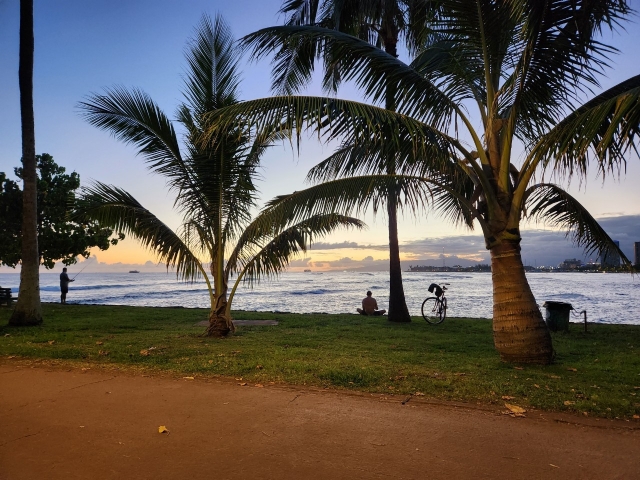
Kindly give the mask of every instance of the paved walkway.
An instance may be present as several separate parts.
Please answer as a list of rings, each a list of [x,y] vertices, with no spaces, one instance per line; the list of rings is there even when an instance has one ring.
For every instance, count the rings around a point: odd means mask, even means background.
[[[640,424],[633,422],[595,420],[529,412],[527,418],[512,418],[487,409],[434,404],[417,397],[402,405],[403,398],[341,393],[274,386],[240,386],[234,381],[150,377],[93,368],[88,370],[35,366],[9,360],[0,362],[0,480],[79,479],[303,479],[640,479]],[[157,433],[162,424],[170,433]]]

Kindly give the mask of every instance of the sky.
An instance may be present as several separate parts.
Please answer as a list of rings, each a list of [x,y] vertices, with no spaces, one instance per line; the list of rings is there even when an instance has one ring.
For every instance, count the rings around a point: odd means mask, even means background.
[[[171,210],[173,201],[162,178],[149,173],[133,147],[122,144],[107,133],[89,125],[80,117],[77,104],[88,95],[116,85],[143,88],[171,117],[181,99],[185,44],[203,14],[223,15],[237,38],[262,28],[283,23],[284,17],[277,15],[281,0],[202,1],[198,0],[137,0],[129,3],[104,0],[34,0],[35,32],[34,96],[36,127],[36,152],[52,154],[57,163],[80,174],[83,185],[95,180],[118,186],[128,191],[170,226],[178,226],[180,218]],[[607,177],[605,183],[592,170],[586,182],[559,182],[583,203],[631,258],[633,242],[640,241],[640,160],[630,155],[626,170],[618,179]],[[399,233],[403,265],[433,263],[451,265],[490,261],[479,230],[471,232],[455,228],[435,214],[427,212],[400,220]],[[306,255],[292,263],[291,269],[355,269],[384,270],[388,268],[388,241],[385,217],[368,214],[363,219],[370,227],[363,231],[341,231],[318,241]],[[21,158],[18,71],[19,0],[0,0],[0,109],[0,170],[11,174]],[[285,144],[274,147],[263,157],[262,181],[259,186],[263,200],[304,188],[307,170],[332,152],[332,145],[321,146],[314,137],[303,141],[299,153]],[[588,258],[561,233],[541,224],[525,224],[523,231],[523,255],[525,263],[533,265],[555,265],[566,258]],[[120,271],[133,268],[147,271],[158,267],[153,253],[143,250],[131,237],[106,251],[92,250],[91,269]],[[613,37],[612,42],[621,52],[609,61],[613,67],[600,82],[606,88],[638,73],[640,34],[636,16],[627,26],[627,31]],[[241,93],[244,100],[270,96],[270,67],[267,59],[257,63],[243,58]],[[359,99],[358,92],[347,84],[337,95],[344,98]],[[303,93],[320,94],[319,85],[313,84]]]

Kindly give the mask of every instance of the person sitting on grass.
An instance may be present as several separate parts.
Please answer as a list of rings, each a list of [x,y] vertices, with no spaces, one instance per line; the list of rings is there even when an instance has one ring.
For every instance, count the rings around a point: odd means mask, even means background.
[[[357,311],[362,315],[384,315],[386,312],[386,310],[378,310],[378,306],[376,300],[372,296],[372,291],[367,291],[366,297],[362,301],[362,309],[358,308]]]

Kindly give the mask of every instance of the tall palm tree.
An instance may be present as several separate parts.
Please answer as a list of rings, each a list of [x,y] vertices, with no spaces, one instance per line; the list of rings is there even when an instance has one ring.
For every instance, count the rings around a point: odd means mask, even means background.
[[[33,0],[20,0],[20,31],[19,76],[20,98],[22,125],[22,147],[23,179],[24,183],[23,196],[22,243],[20,283],[19,296],[16,306],[9,320],[9,325],[37,325],[43,322],[39,286],[39,261],[37,219],[37,183],[33,94],[34,35],[33,26]]]
[[[280,11],[287,16],[287,25],[321,26],[352,35],[377,47],[393,57],[398,57],[398,44],[403,36],[410,51],[420,44],[425,33],[424,24],[415,20],[424,16],[426,6],[429,2],[422,0],[323,0],[287,0]],[[328,92],[336,92],[345,72],[341,72],[342,64],[330,49],[322,49],[323,38],[286,45],[277,54],[273,77],[275,89],[283,93],[293,93],[309,80],[314,69],[314,60],[321,52],[325,70],[323,85]],[[390,194],[386,202],[388,219],[389,241],[389,272],[390,280],[388,310],[388,320],[396,322],[410,322],[411,318],[407,306],[403,288],[398,236],[397,209],[394,195]],[[380,173],[396,174],[396,155],[388,155],[381,159],[377,169]],[[384,107],[393,112],[396,107],[395,84],[390,82],[386,87]],[[315,170],[315,175],[320,179],[324,174],[319,165]],[[331,178],[331,172],[325,172],[326,179]]]
[[[336,171],[373,171],[381,151],[397,151],[402,162],[394,178],[398,189],[410,190],[422,182],[430,187],[429,201],[443,213],[471,228],[479,224],[491,255],[494,311],[493,320],[494,343],[502,358],[512,362],[549,363],[553,355],[551,339],[526,278],[520,252],[520,226],[523,218],[540,218],[565,229],[575,242],[588,250],[620,254],[627,266],[628,260],[583,206],[558,185],[543,180],[547,177],[583,179],[592,163],[602,175],[615,173],[625,164],[628,151],[637,150],[640,125],[640,76],[632,77],[585,102],[583,98],[598,85],[598,75],[607,65],[607,56],[616,50],[599,39],[603,30],[614,29],[632,12],[624,0],[549,0],[439,0],[428,23],[431,34],[410,66],[354,37],[330,29],[287,26],[267,28],[247,37],[258,57],[308,39],[323,38],[323,47],[340,59],[345,78],[358,84],[374,103],[384,99],[388,82],[397,84],[397,114],[369,104],[318,97],[276,97],[239,104],[213,115],[217,127],[240,119],[258,129],[277,118],[289,129],[317,129],[328,139],[347,139],[354,147],[336,159]],[[350,195],[377,196],[384,183],[355,190],[365,183],[354,181]],[[308,214],[322,195],[322,184],[308,195],[307,209],[296,208],[296,212]],[[392,143],[380,141],[389,130],[394,132]],[[467,111],[477,108],[477,124]],[[409,206],[415,208],[415,197],[407,197]]]
[[[210,126],[206,114],[238,103],[238,51],[228,28],[220,16],[213,21],[204,16],[186,53],[188,67],[185,82],[185,102],[178,107],[177,120],[185,131],[184,146],[180,145],[172,122],[144,92],[119,87],[107,90],[104,95],[93,95],[79,105],[89,123],[110,132],[120,140],[136,145],[153,172],[163,175],[176,195],[174,204],[183,217],[180,229],[173,231],[127,192],[116,187],[98,183],[86,189],[80,201],[79,215],[99,221],[101,225],[129,234],[157,254],[161,261],[176,269],[178,277],[184,280],[205,279],[211,302],[208,335],[224,336],[235,329],[230,314],[232,298],[241,280],[253,281],[282,271],[291,257],[306,248],[315,236],[327,233],[340,226],[363,227],[359,220],[333,213],[313,215],[291,221],[282,218],[276,223],[267,208],[252,220],[258,192],[255,183],[261,155],[272,141],[282,138],[282,131],[273,128],[261,135],[255,135],[250,130],[236,127],[215,130],[215,138],[205,144],[197,141]],[[228,286],[232,274],[236,275],[235,283],[229,295]]]

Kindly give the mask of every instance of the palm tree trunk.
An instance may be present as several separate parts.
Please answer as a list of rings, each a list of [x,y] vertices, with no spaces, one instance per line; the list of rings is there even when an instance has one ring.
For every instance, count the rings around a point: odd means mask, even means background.
[[[549,364],[553,357],[553,349],[549,331],[543,319],[526,277],[520,253],[520,246],[514,242],[503,242],[491,250],[494,307],[493,328],[494,343],[502,359],[509,362],[522,363]]]
[[[403,286],[399,247],[397,219],[397,208],[395,192],[390,192],[387,199],[388,224],[389,236],[389,264],[390,284],[388,310],[388,320],[394,322],[412,322],[406,302]],[[396,107],[396,102],[395,98],[396,90],[396,86],[392,84],[388,84],[386,89],[385,108],[391,111],[395,111]],[[386,40],[385,45],[385,52],[397,58],[397,51],[396,47],[398,39],[398,35],[396,29],[392,29],[391,37]],[[392,175],[396,173],[395,164],[395,158],[390,158],[387,164],[387,174]]]
[[[41,324],[43,320],[39,288],[39,260],[37,222],[37,182],[35,144],[35,133],[33,103],[33,69],[34,47],[33,20],[33,0],[20,0],[20,41],[19,64],[19,78],[22,130],[23,196],[22,242],[20,283],[18,301],[9,321],[10,325],[20,326]]]
[[[397,206],[395,200],[395,195],[390,193],[387,204],[388,215],[390,268],[390,285],[388,311],[388,320],[394,322],[411,322],[411,318],[406,303],[403,285],[399,249],[397,221]]]
[[[220,337],[224,337],[235,330],[230,314],[227,310],[227,304],[228,280],[224,271],[224,256],[217,251],[216,259],[212,264],[212,274],[214,281],[214,286],[215,294],[212,299],[212,303],[209,318],[209,325],[205,333],[206,336]]]
[[[209,325],[205,334],[207,336],[220,337],[218,338],[224,337],[235,330],[231,317],[227,312],[227,306],[226,289],[224,294],[214,296],[215,302],[212,306],[209,315]]]

